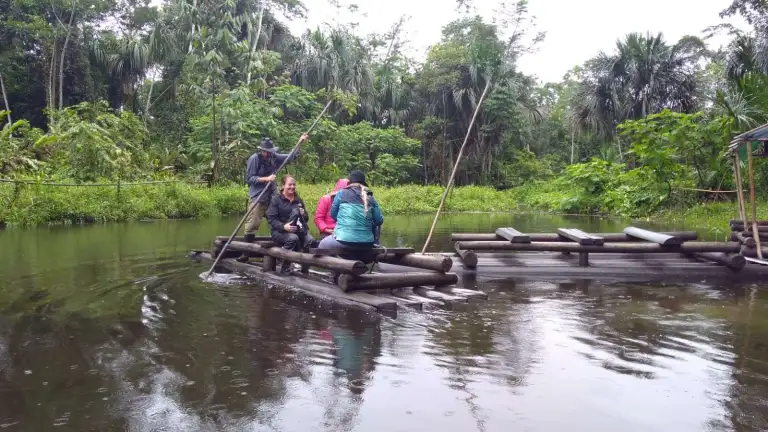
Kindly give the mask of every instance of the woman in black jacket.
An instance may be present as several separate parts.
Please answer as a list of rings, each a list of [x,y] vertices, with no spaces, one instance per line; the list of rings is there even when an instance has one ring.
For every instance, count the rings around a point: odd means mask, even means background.
[[[282,187],[279,194],[273,195],[266,216],[270,226],[272,238],[275,243],[290,251],[301,251],[310,247],[315,240],[308,231],[308,213],[303,201],[296,191],[296,180],[289,175],[282,177]],[[290,272],[291,263],[284,260],[281,266],[281,272],[286,273]]]

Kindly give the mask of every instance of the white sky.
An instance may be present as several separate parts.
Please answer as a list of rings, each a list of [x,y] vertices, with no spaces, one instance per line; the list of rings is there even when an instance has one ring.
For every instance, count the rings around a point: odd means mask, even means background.
[[[730,4],[730,0],[529,0],[529,10],[537,19],[537,29],[548,33],[537,53],[527,55],[520,60],[520,69],[525,73],[535,75],[543,82],[559,81],[569,69],[584,62],[601,50],[610,51],[615,45],[616,40],[631,32],[663,32],[668,42],[673,42],[685,35],[699,35],[707,26],[723,23],[718,14]],[[346,4],[355,3],[359,8],[355,21],[359,22],[359,33],[384,32],[403,14],[411,17],[407,28],[413,56],[422,61],[429,46],[440,41],[442,27],[460,16],[455,7],[455,0],[342,0]],[[338,11],[325,0],[303,0],[309,10],[307,20],[295,20],[288,24],[294,34],[298,35],[308,28],[315,28],[325,22],[334,24]],[[490,21],[498,0],[475,0],[479,13]],[[722,36],[711,39],[710,44],[716,47],[728,43],[728,36]],[[745,30],[749,27],[740,19],[728,21]],[[354,16],[343,12],[340,17],[341,22],[349,22]]]

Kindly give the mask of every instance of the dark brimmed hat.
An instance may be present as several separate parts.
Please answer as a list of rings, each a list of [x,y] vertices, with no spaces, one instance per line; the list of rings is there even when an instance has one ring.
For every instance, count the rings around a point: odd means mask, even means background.
[[[350,183],[359,183],[367,187],[366,179],[365,175],[362,171],[356,170],[352,170],[354,171],[351,171],[348,177]]]
[[[259,148],[259,150],[268,152],[272,153],[276,153],[278,149],[279,148],[275,147],[271,139],[269,138],[264,138],[261,142]]]

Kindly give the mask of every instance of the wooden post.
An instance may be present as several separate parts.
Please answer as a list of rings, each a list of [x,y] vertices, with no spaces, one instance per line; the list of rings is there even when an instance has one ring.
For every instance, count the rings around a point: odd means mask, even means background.
[[[737,151],[733,157],[734,170],[734,174],[735,180],[737,187],[737,192],[738,212],[742,223],[746,226],[746,212],[745,199],[743,189],[743,184],[741,176],[740,158]]]
[[[589,253],[587,252],[579,252],[579,266],[584,267],[588,267],[589,265]]]
[[[275,271],[276,269],[276,259],[273,257],[269,255],[264,255],[263,257],[262,266],[262,270],[266,272]]]
[[[753,228],[753,234],[756,244],[758,258],[762,260],[763,258],[759,234],[759,227],[757,223],[757,205],[755,195],[754,173],[753,166],[753,157],[752,153],[751,142],[747,142],[748,166],[748,172],[750,188],[751,217]]]

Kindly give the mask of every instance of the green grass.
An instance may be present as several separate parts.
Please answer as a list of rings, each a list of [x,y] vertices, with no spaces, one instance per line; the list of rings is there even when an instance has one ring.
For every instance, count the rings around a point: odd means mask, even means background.
[[[16,189],[11,185],[0,185],[0,221],[16,226],[178,218],[199,218],[220,215],[242,214],[246,207],[247,187],[238,185],[209,188],[203,185],[178,184],[124,186],[118,195],[115,187],[59,187],[24,185]],[[562,185],[537,183],[500,192],[490,187],[470,186],[453,189],[444,208],[446,212],[548,212],[558,213],[566,211],[572,192]],[[373,187],[374,194],[386,214],[393,215],[435,213],[443,192],[443,187],[409,185],[389,188]],[[727,227],[728,220],[736,216],[736,205],[731,203],[710,203],[675,209],[666,209],[650,217],[652,219],[683,223],[705,229]],[[332,189],[332,184],[300,184],[298,191],[312,212],[320,197]],[[759,202],[758,216],[768,220],[768,202]]]

